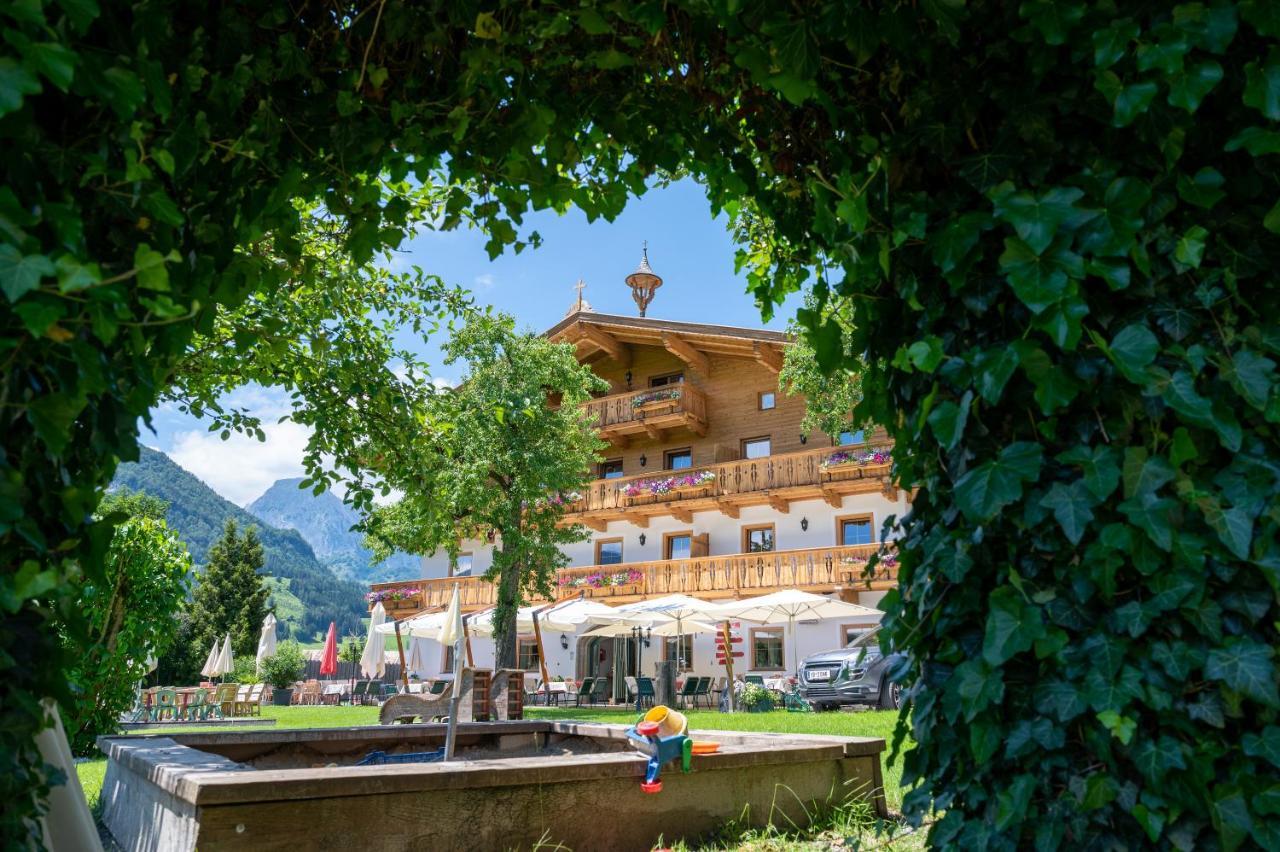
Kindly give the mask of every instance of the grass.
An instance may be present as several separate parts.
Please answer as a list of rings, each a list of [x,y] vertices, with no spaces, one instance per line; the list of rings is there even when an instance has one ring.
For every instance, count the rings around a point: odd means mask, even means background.
[[[898,822],[877,820],[864,803],[853,801],[838,805],[815,819],[814,825],[802,829],[786,825],[756,829],[730,822],[715,836],[693,846],[678,844],[671,848],[680,852],[727,849],[739,852],[772,852],[789,849],[798,852],[871,846],[893,852],[923,849],[923,832],[887,841],[883,832],[900,829]],[[691,730],[718,730],[879,737],[891,742],[896,720],[896,711],[868,711],[852,713],[789,713],[784,711],[724,714],[708,710],[691,710],[687,712]],[[263,720],[275,720],[275,725],[237,726],[234,731],[356,726],[377,724],[378,708],[373,706],[333,706],[283,707],[263,706]],[[539,719],[570,719],[618,724],[630,723],[636,715],[630,708],[527,708],[527,716]],[[80,762],[76,768],[90,806],[97,814],[105,769],[105,758]],[[892,811],[900,809],[902,799],[901,759],[889,766],[887,749],[882,758],[886,798]],[[207,729],[197,724],[129,732],[151,734]]]

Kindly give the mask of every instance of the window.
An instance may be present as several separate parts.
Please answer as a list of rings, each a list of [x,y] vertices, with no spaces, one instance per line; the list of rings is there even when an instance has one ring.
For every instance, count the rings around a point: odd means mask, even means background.
[[[875,626],[861,625],[841,625],[839,639],[840,643],[839,647],[846,647],[850,643],[862,636],[875,630]]]
[[[473,557],[472,553],[461,553],[457,556],[454,576],[470,576],[473,566]]]
[[[692,635],[685,634],[675,637],[666,637],[663,642],[663,659],[667,661],[676,661],[677,669],[681,671],[691,671],[693,667],[693,639]]]
[[[776,404],[776,396],[774,392],[770,391],[760,392],[758,396],[758,404],[759,410],[771,410],[775,408]]]
[[[526,671],[534,671],[539,669],[539,656],[537,643],[533,637],[518,637],[517,644],[517,667]]]
[[[844,445],[859,444],[865,442],[864,430],[859,430],[855,432],[847,431],[841,432],[838,439],[838,445]]]
[[[624,475],[622,459],[613,459],[602,462],[599,466],[599,478],[604,479],[613,479],[622,477]]]
[[[872,515],[861,515],[859,516],[845,517],[837,519],[837,533],[838,543],[843,546],[851,545],[872,544],[875,540]]]
[[[655,388],[675,384],[683,383],[684,377],[682,373],[674,373],[650,377],[649,386]]]
[[[444,659],[441,671],[446,674],[450,674],[454,672],[455,656],[453,645],[449,645],[444,647]]]
[[[692,467],[692,453],[691,448],[685,448],[681,449],[667,451],[664,455],[664,465],[666,470],[673,470],[686,469]]]
[[[664,536],[664,559],[685,559],[691,557],[692,534],[687,532],[669,533]]]
[[[767,457],[771,454],[771,440],[769,436],[745,439],[741,443],[741,454],[743,459],[755,459]]]
[[[775,550],[775,529],[773,524],[743,527],[743,546],[742,551],[746,553],[767,552]]]
[[[770,627],[753,629],[750,633],[751,655],[751,668],[755,670],[784,670],[784,632],[783,628]]]
[[[619,539],[597,540],[595,546],[595,564],[600,565],[620,564],[623,560],[623,540]]]

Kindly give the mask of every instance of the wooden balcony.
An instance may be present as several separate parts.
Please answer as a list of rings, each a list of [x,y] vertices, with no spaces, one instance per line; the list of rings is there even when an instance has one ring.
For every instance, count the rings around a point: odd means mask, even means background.
[[[668,431],[680,428],[686,428],[698,435],[705,435],[707,427],[706,398],[702,391],[688,384],[680,383],[671,385],[602,397],[583,404],[594,418],[602,437],[620,446],[625,446],[633,435],[643,434],[655,440],[664,440]]]
[[[580,523],[603,532],[609,521],[624,520],[645,527],[653,516],[672,515],[687,523],[692,521],[692,512],[716,510],[736,519],[742,506],[769,505],[782,514],[788,513],[791,501],[821,498],[837,509],[845,495],[881,491],[893,497],[897,493],[890,477],[889,447],[862,444],[805,451],[673,471],[657,471],[646,475],[593,481],[580,500],[571,505],[565,523]],[[863,460],[866,456],[879,453],[881,457]]]
[[[611,604],[621,604],[680,592],[705,599],[748,597],[791,588],[820,593],[890,590],[897,582],[897,565],[891,550],[869,578],[865,573],[868,558],[881,548],[879,544],[737,554],[561,569],[557,575],[557,599],[581,596]],[[396,600],[389,599],[382,601],[390,618],[401,619],[422,611],[434,611],[447,607],[455,583],[459,586],[463,609],[470,612],[496,605],[496,586],[478,577],[462,577],[374,584],[373,591],[418,590],[415,594]]]

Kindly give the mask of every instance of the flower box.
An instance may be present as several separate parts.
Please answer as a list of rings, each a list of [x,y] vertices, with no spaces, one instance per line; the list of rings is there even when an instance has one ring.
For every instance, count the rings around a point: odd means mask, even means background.
[[[634,411],[645,411],[661,408],[666,408],[678,404],[682,394],[679,389],[662,389],[639,394],[631,399],[631,406]]]
[[[664,498],[707,489],[714,485],[717,475],[711,471],[699,471],[701,472],[634,481],[622,488],[622,494],[628,502],[645,498]]]
[[[875,475],[888,470],[892,463],[891,451],[887,450],[857,451],[838,450],[825,457],[819,466],[829,479],[840,479],[857,478],[869,475]]]
[[[586,596],[590,598],[599,598],[621,596],[640,595],[643,590],[643,583],[629,583],[618,585],[609,585],[598,587],[587,587],[587,592]]]

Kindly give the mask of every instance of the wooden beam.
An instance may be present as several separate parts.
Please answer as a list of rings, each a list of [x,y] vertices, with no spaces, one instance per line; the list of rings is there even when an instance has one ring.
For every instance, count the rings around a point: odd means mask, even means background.
[[[700,437],[705,437],[707,430],[707,426],[706,422],[698,419],[691,419],[688,425],[689,425],[690,430]]]
[[[693,519],[692,512],[686,509],[673,506],[671,510],[672,515],[681,522],[687,524],[692,523]]]
[[[835,491],[828,487],[822,487],[822,496],[825,502],[832,507],[839,509],[842,505],[842,497]]]
[[[631,349],[629,345],[621,342],[615,337],[602,329],[580,322],[577,327],[581,338],[590,342],[622,366],[627,367],[631,365]]]
[[[579,522],[588,527],[599,532],[605,532],[608,526],[607,521],[589,517],[579,519]]]
[[[789,514],[790,501],[783,497],[771,494],[768,497],[768,502],[770,506],[780,513],[785,514]]]
[[[757,341],[753,345],[753,352],[757,361],[775,374],[780,373],[783,365],[783,358],[780,352],[771,345]]]
[[[644,422],[643,427],[648,436],[655,441],[660,442],[664,441],[664,435],[663,430]]]
[[[605,439],[610,443],[620,449],[626,449],[630,444],[630,439],[626,434],[618,433],[604,435]]]
[[[638,527],[643,528],[649,528],[650,517],[647,515],[638,514],[633,516],[627,516],[626,520]]]
[[[662,338],[663,346],[670,352],[683,361],[691,368],[705,375],[710,375],[710,363],[708,357],[702,352],[696,349],[684,339],[675,334],[668,332],[662,332]]]
[[[718,501],[717,507],[721,513],[731,519],[738,519],[740,516],[740,510],[738,506],[724,501]]]

